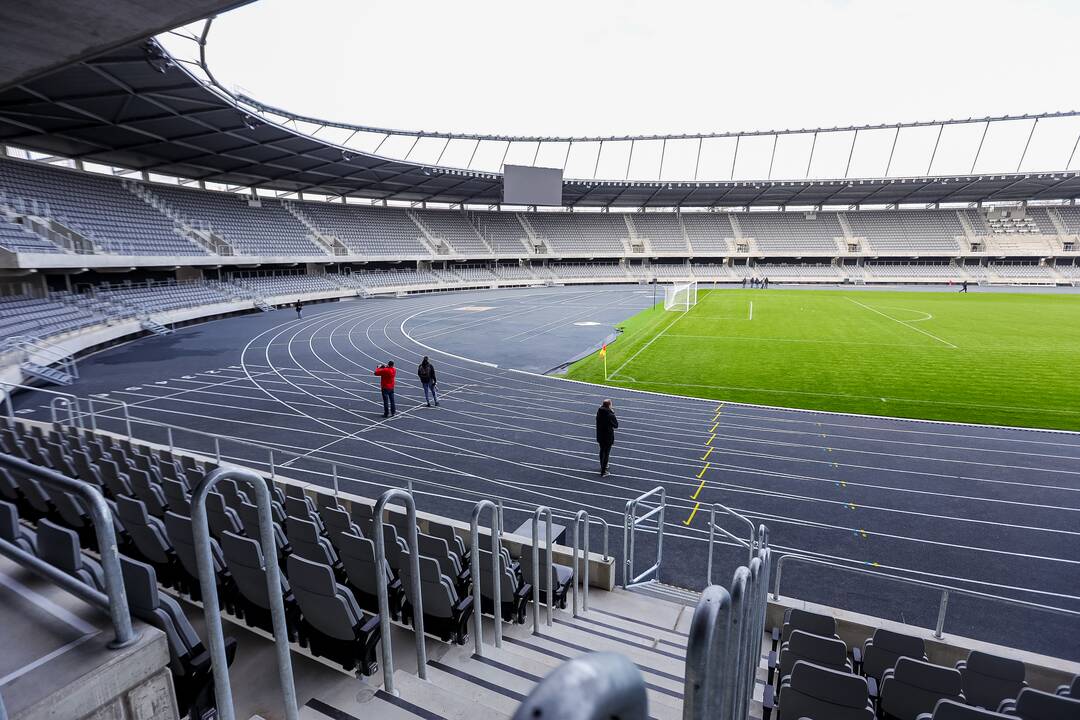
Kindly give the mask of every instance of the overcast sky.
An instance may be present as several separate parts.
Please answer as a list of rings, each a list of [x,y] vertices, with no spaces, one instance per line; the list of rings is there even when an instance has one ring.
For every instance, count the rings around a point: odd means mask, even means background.
[[[218,18],[211,36],[208,60],[219,80],[269,104],[317,117],[393,128],[540,135],[608,135],[800,128],[1080,109],[1080,83],[1076,83],[1080,20],[1080,0],[781,0],[703,1],[581,0],[436,2],[432,0],[260,0]],[[1070,122],[1049,152],[1046,169],[1060,169],[1077,134]],[[968,172],[971,160],[958,159],[955,168],[933,170]],[[1017,126],[1011,145],[1022,144],[1027,131]],[[1038,139],[1032,153],[1044,152]],[[987,158],[999,152],[988,144]]]

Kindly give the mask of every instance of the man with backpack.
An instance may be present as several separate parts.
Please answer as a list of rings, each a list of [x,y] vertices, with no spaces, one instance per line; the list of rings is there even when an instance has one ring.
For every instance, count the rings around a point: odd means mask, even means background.
[[[424,356],[418,368],[417,372],[418,378],[423,388],[427,407],[431,407],[433,400],[435,407],[439,406],[436,390],[437,380],[435,368],[430,362],[428,356]]]

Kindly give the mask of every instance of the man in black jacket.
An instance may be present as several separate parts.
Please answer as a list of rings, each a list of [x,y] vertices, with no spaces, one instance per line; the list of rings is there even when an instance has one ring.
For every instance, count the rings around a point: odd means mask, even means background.
[[[601,476],[606,476],[608,473],[607,469],[611,450],[615,439],[615,431],[619,426],[618,421],[612,407],[611,399],[605,399],[597,412],[596,419],[596,436],[600,449],[600,456]]]

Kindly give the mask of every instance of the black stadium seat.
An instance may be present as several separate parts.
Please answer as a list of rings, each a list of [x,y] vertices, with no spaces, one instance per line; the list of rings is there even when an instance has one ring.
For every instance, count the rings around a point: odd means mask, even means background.
[[[861,659],[861,672],[879,683],[885,671],[893,668],[901,657],[908,657],[918,660],[926,660],[924,641],[920,638],[880,628],[875,631],[873,636],[864,643]]]
[[[778,653],[769,653],[769,662],[768,683],[773,684],[775,671],[778,675],[778,684],[782,684],[786,676],[791,673],[796,663],[803,661],[840,672],[852,672],[852,666],[847,657],[847,648],[843,641],[833,638],[815,635],[799,630],[792,632],[787,642],[782,645]]]
[[[788,608],[785,612],[782,626],[773,628],[772,632],[773,650],[777,649],[780,645],[787,642],[792,632],[796,630],[801,630],[818,636],[839,638],[836,634],[836,621],[833,617],[795,608]]]
[[[60,526],[48,520],[44,519],[38,522],[37,543],[38,555],[41,559],[95,589],[104,592],[105,588],[104,573],[100,565],[93,559],[83,556],[80,548],[78,536],[74,531]]]
[[[956,702],[952,700],[939,700],[935,707],[933,713],[921,713],[916,720],[1000,720],[1009,716],[981,708]]]
[[[429,632],[437,636],[445,642],[464,644],[468,638],[468,623],[472,613],[472,596],[462,597],[458,595],[452,579],[442,574],[440,567],[436,560],[421,556],[419,559],[424,626],[425,632]],[[401,579],[406,591],[406,603],[403,611],[406,621],[411,623],[412,609],[408,599],[409,594],[411,565],[406,560]]]
[[[1071,683],[1062,685],[1057,688],[1056,694],[1076,699],[1080,699],[1080,674],[1073,676]]]
[[[880,689],[880,706],[882,717],[895,720],[915,720],[921,713],[932,712],[939,700],[946,699],[964,702],[959,671],[906,657],[901,657],[894,668],[885,672]]]
[[[1015,700],[1005,700],[999,709],[1006,716],[1023,718],[1021,720],[1077,720],[1080,716],[1080,700],[1036,690],[1032,688],[1024,688]]]
[[[977,651],[971,651],[966,661],[959,661],[955,666],[961,673],[964,696],[968,704],[992,710],[998,708],[1003,700],[1016,698],[1027,685],[1025,678],[1026,667],[1022,661],[1004,658]]]
[[[805,661],[796,662],[790,675],[785,679],[780,699],[778,720],[800,720],[805,717],[817,720],[875,720],[875,713],[870,701],[866,679],[853,674],[824,668]]]
[[[35,532],[22,526],[19,522],[18,512],[16,506],[6,501],[0,501],[0,539],[9,543],[32,555],[37,555],[37,544]]]
[[[377,589],[379,575],[376,569],[374,543],[370,539],[350,534],[340,534],[337,539],[340,558],[343,564],[348,580],[348,586],[353,590],[354,596],[361,607],[371,612],[378,612]],[[385,576],[390,578],[387,588],[390,614],[395,619],[399,618],[405,593],[401,579],[394,578],[392,569],[387,562],[384,569]]]
[[[528,604],[531,597],[532,585],[521,581],[506,561],[505,556],[500,553],[500,596],[501,614],[504,621],[520,624],[524,623]],[[482,611],[490,616],[494,613],[491,552],[481,549],[479,555],[481,586]]]

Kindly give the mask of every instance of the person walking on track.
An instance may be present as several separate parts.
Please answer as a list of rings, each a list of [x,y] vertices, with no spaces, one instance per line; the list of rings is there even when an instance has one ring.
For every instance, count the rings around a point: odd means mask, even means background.
[[[294,304],[298,320],[301,319],[302,315],[303,304],[301,300],[298,298]]]
[[[600,473],[602,477],[608,475],[608,467],[611,449],[615,440],[615,431],[619,426],[618,421],[612,407],[611,399],[604,399],[596,415],[596,438],[599,445],[600,465]]]
[[[969,281],[965,280],[962,283],[962,287],[960,291],[959,292],[963,293],[967,293],[968,291],[968,282]]]
[[[380,365],[375,369],[374,374],[380,378],[380,383],[381,393],[384,409],[384,419],[396,414],[395,396],[394,398],[395,387],[396,371],[393,361],[389,361],[386,365]]]
[[[423,388],[427,407],[431,407],[433,400],[435,407],[439,406],[436,390],[437,380],[435,368],[430,362],[428,356],[424,356],[421,363],[418,367],[417,374]]]

